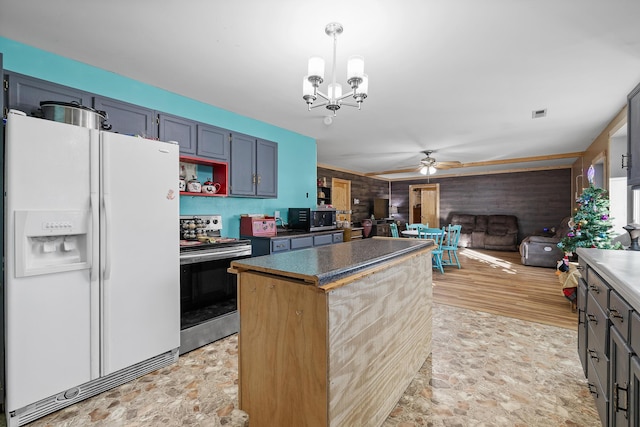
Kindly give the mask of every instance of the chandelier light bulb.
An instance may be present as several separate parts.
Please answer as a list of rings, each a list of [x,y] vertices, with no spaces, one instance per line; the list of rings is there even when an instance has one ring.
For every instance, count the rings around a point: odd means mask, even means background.
[[[310,57],[308,64],[308,76],[319,77],[322,81],[324,79],[325,62],[323,58],[319,57]]]
[[[362,56],[354,55],[349,58],[347,66],[347,79],[356,78],[362,78],[364,74],[364,59]]]
[[[341,84],[337,83],[331,83],[333,84],[329,84],[328,89],[329,87],[329,99],[333,101],[339,99],[342,95],[342,88]]]

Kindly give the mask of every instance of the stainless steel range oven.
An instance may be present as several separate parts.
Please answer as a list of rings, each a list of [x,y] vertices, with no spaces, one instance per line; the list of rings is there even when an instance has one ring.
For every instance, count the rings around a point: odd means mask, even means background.
[[[237,307],[237,295],[236,276],[227,272],[232,260],[251,257],[251,244],[249,240],[230,239],[221,237],[222,223],[221,217],[217,215],[208,216],[180,216],[180,266],[181,330],[180,355],[237,332],[239,328],[239,317]]]

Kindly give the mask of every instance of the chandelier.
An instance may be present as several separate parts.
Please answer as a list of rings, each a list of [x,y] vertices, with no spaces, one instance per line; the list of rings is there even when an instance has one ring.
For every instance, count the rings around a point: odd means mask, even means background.
[[[342,25],[338,23],[329,23],[325,28],[325,33],[329,36],[333,37],[333,60],[331,74],[331,82],[328,86],[328,93],[326,94],[320,91],[319,87],[324,81],[325,62],[323,58],[319,57],[310,57],[308,64],[308,75],[303,78],[303,98],[308,105],[308,109],[325,106],[328,110],[333,111],[333,115],[336,116],[336,112],[344,105],[360,108],[361,104],[367,96],[368,92],[368,77],[364,72],[364,60],[362,56],[350,56],[347,65],[347,82],[351,88],[350,92],[342,95],[342,85],[336,82],[335,67],[336,69],[336,56],[337,38],[343,31]],[[347,97],[352,97],[357,104],[343,102]],[[313,105],[318,96],[326,101],[319,104]]]

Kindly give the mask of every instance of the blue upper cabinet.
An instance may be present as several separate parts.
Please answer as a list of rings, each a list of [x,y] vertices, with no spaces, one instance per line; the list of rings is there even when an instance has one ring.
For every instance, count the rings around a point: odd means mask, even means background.
[[[241,134],[233,133],[231,137],[230,148],[230,195],[235,196],[256,196],[256,189],[255,185],[256,175],[256,138]]]
[[[269,141],[258,139],[257,142],[256,170],[257,176],[257,183],[256,194],[261,197],[277,197],[277,178],[278,164],[277,160],[278,156],[278,147],[276,143]]]
[[[5,76],[8,91],[7,108],[12,109],[16,109],[24,112],[28,115],[41,117],[40,102],[49,101],[71,103],[75,102],[79,104],[87,107],[91,106],[92,99],[91,94],[65,86],[12,72],[6,72]]]
[[[117,133],[128,135],[141,136],[147,138],[157,138],[158,134],[158,127],[156,121],[156,112],[150,109],[120,101],[104,97],[94,97],[93,104],[94,109],[106,112],[107,118],[106,123],[111,126],[111,131]]]
[[[174,141],[178,142],[180,149],[180,153],[194,155],[196,154],[196,129],[197,125],[195,121],[193,121],[172,115],[161,113],[159,116],[159,139],[163,141]]]
[[[197,156],[205,158],[228,162],[230,153],[230,131],[213,126],[202,124],[197,124],[197,147],[196,152]]]
[[[230,195],[267,198],[277,198],[277,167],[278,147],[276,143],[240,134],[232,133],[231,138],[230,169]]]

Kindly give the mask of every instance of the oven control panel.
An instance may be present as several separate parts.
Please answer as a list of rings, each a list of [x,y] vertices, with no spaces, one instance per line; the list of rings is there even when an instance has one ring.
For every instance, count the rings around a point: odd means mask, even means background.
[[[221,215],[191,215],[187,216],[180,216],[180,239],[190,240],[197,239],[198,236],[207,236],[220,235],[222,228],[222,219]]]

